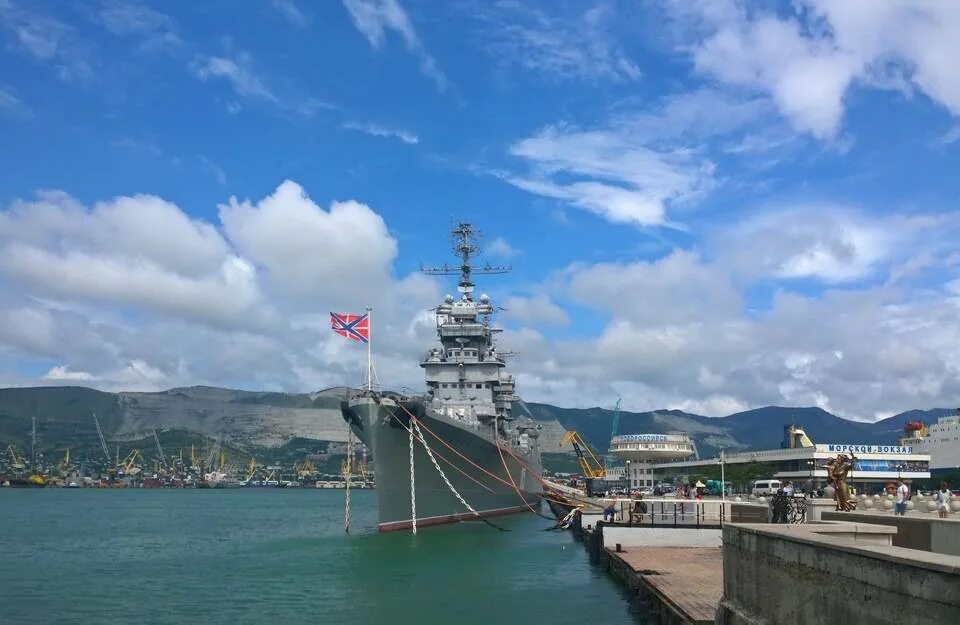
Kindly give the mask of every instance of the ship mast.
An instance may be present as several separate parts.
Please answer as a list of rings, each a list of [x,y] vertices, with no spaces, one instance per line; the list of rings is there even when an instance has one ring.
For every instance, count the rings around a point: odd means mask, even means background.
[[[472,281],[472,274],[498,274],[510,272],[511,266],[492,266],[488,263],[479,268],[474,268],[471,263],[471,256],[478,254],[480,250],[477,243],[481,237],[481,233],[473,228],[470,223],[460,222],[451,231],[451,238],[453,242],[453,251],[461,260],[460,268],[451,267],[445,263],[439,267],[421,267],[422,272],[429,275],[455,275],[459,273],[458,291],[464,301],[472,301],[472,294],[475,286]]]

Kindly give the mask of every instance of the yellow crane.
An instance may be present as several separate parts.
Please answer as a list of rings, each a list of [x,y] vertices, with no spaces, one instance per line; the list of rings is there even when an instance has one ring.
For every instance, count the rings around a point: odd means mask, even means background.
[[[58,466],[59,470],[62,474],[66,474],[69,470],[71,462],[71,458],[70,449],[68,448],[66,452],[64,457]]]
[[[249,482],[253,478],[256,473],[258,468],[258,464],[252,455],[249,462],[247,465],[247,474],[246,481]]]
[[[296,464],[294,468],[299,478],[303,479],[316,475],[316,469],[314,464],[310,460],[305,460],[304,462]]]
[[[569,441],[572,445],[583,473],[586,478],[603,478],[607,475],[605,467],[578,433],[577,431],[568,431],[560,442],[561,446]]]
[[[142,469],[136,464],[143,458],[139,449],[133,449],[120,463],[118,466],[123,473],[127,475],[135,475],[141,472]]]

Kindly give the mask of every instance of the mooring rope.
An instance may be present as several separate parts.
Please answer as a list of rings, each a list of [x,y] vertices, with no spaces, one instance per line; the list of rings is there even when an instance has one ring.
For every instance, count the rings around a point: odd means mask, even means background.
[[[491,527],[501,531],[510,531],[491,522],[485,518],[470,505],[452,484],[439,464],[434,456],[419,427],[418,421],[415,417],[411,417],[411,422],[416,433],[428,456],[441,477],[448,488],[460,502],[465,507],[478,519]]]
[[[433,454],[449,466],[457,471],[462,475],[490,493],[494,493],[495,491],[469,474],[443,455],[434,450]],[[386,406],[381,405],[397,423],[402,428],[409,433],[412,433],[411,428],[404,424],[396,414]],[[422,426],[426,429],[426,425]]]

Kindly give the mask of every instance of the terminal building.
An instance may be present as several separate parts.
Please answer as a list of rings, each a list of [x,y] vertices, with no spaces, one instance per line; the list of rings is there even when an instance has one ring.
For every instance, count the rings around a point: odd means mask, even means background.
[[[814,444],[798,426],[785,426],[785,437],[783,447],[778,449],[724,453],[722,460],[726,470],[733,470],[725,475],[728,482],[737,473],[736,469],[755,462],[750,480],[773,479],[793,482],[798,489],[819,489],[825,487],[827,480],[826,461],[840,454],[856,455],[856,461],[847,481],[858,492],[875,492],[899,478],[909,481],[930,478],[930,454],[916,451],[912,446],[898,445],[869,445],[842,443]],[[663,460],[644,467],[651,471],[653,483],[686,483],[691,476],[700,476],[707,472],[715,473],[721,462],[720,457],[705,459],[685,459]],[[745,488],[750,485],[736,485]]]
[[[653,472],[658,463],[683,460],[692,457],[699,458],[695,442],[685,433],[671,433],[669,434],[633,434],[616,436],[612,438],[609,451],[623,463],[623,472],[624,480],[631,489],[638,488],[654,487],[657,479]]]

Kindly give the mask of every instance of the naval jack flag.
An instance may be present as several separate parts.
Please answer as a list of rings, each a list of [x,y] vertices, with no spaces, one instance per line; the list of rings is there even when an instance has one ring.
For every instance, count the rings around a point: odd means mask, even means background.
[[[332,330],[337,334],[356,342],[367,345],[367,368],[366,387],[368,391],[372,389],[375,375],[373,366],[370,324],[372,309],[368,307],[365,314],[359,315],[330,312]]]

